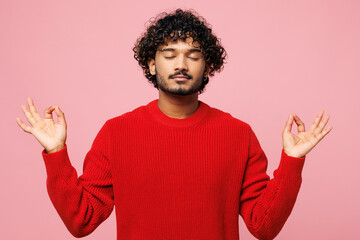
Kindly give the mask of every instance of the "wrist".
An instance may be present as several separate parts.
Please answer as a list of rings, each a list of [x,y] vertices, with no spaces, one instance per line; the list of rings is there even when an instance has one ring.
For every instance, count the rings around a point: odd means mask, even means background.
[[[286,151],[288,150],[283,149],[284,152],[287,156],[295,158],[301,158],[305,157],[305,155],[293,153]]]
[[[57,152],[63,149],[65,145],[66,144],[62,144],[52,149],[46,149],[45,147],[45,152],[49,154],[52,153]]]

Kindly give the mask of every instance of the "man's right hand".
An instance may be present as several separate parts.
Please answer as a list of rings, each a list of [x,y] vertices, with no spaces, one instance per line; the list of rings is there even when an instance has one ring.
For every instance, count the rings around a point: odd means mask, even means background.
[[[23,111],[27,119],[32,126],[28,126],[23,123],[19,117],[16,118],[18,124],[24,131],[33,135],[45,149],[47,153],[51,153],[56,152],[64,148],[66,139],[66,131],[67,127],[65,118],[64,113],[60,110],[58,106],[51,106],[44,111],[45,118],[43,120],[35,108],[33,100],[29,97],[27,100],[29,106],[30,112],[25,105],[21,105]],[[56,113],[58,121],[57,123],[54,122],[52,114],[53,110]]]

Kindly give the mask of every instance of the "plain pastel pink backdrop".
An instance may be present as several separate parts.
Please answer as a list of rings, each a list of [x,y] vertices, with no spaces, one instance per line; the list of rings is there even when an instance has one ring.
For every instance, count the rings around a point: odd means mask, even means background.
[[[358,142],[360,115],[359,103],[360,49],[360,2],[355,0],[331,1],[212,1],[203,0],[163,1],[158,0],[146,1],[32,1],[0,1],[0,27],[1,131],[1,151],[0,186],[1,192],[0,217],[1,239],[75,239],[67,230],[49,199],[46,189],[46,173],[41,154],[42,147],[33,136],[23,131],[16,123],[16,116],[28,124],[20,106],[26,103],[26,97],[32,97],[42,117],[44,109],[52,105],[58,105],[65,113],[68,126],[67,144],[71,161],[80,176],[84,158],[100,128],[107,119],[123,114],[158,97],[158,91],[147,81],[133,56],[132,48],[135,41],[145,29],[145,23],[162,11],[172,11],[178,7],[195,10],[212,25],[214,33],[219,37],[229,56],[223,71],[214,76],[199,99],[250,124],[254,130],[269,160],[268,173],[271,177],[279,162],[282,145],[281,135],[286,121],[290,113],[296,113],[305,123],[306,131],[321,108],[331,117],[328,125],[334,128],[307,156],[303,172],[303,182],[293,211],[282,230],[276,239],[335,239],[352,239],[359,237],[360,207],[360,167]],[[116,239],[116,226],[114,213],[85,239]],[[240,239],[255,239],[249,233],[239,216]],[[295,123],[292,132],[297,134]]]

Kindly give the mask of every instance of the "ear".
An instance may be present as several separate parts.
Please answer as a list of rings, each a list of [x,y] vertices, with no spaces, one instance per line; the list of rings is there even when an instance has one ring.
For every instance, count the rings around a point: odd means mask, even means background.
[[[147,63],[149,67],[149,70],[152,75],[155,75],[156,74],[155,69],[155,60],[151,58],[149,59],[148,59]]]

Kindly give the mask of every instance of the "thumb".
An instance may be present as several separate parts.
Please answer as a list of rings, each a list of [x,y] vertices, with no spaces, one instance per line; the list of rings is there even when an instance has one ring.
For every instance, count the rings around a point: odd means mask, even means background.
[[[65,115],[60,109],[58,106],[55,106],[55,112],[57,116],[58,122],[59,124],[63,124],[66,125]]]

